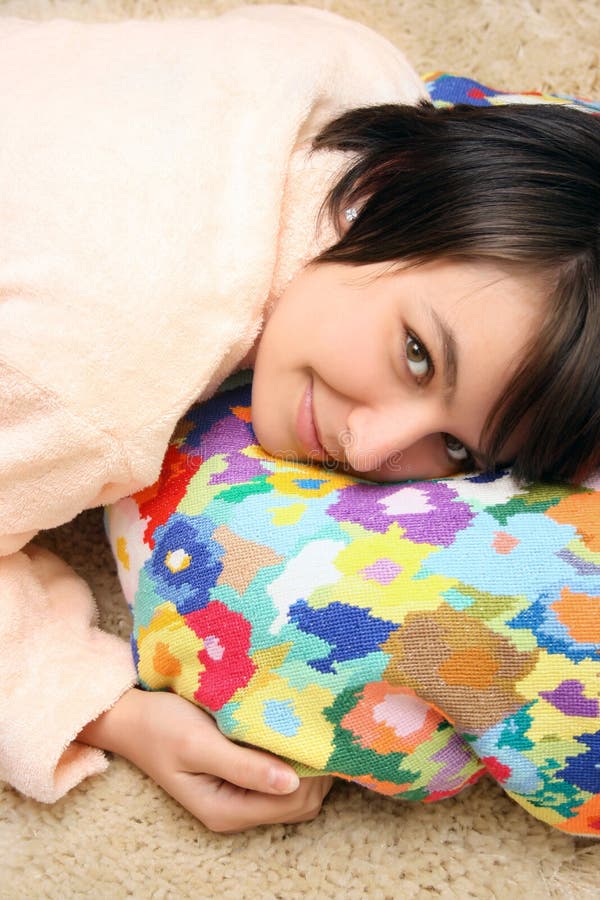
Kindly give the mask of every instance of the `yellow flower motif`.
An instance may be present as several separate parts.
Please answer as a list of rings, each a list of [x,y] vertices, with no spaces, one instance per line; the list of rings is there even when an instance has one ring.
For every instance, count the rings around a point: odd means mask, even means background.
[[[313,465],[291,465],[289,469],[284,469],[280,466],[277,471],[267,477],[267,480],[279,494],[295,496],[305,498],[326,496],[348,484],[349,480],[346,476],[340,475],[330,472],[319,466]]]
[[[336,490],[356,483],[356,479],[334,470],[329,470],[318,464],[299,463],[294,459],[279,458],[275,460],[259,446],[254,445],[244,449],[243,453],[250,458],[257,459],[272,464],[277,470],[267,477],[267,481],[281,494],[302,497],[315,497],[326,496]]]
[[[165,557],[164,564],[173,574],[183,571],[188,568],[192,560],[192,558],[182,547],[174,551],[168,551]]]
[[[157,606],[148,627],[140,627],[137,642],[139,657],[138,672],[141,679],[153,690],[168,688],[191,701],[198,687],[201,674],[205,667],[200,663],[198,655],[204,647],[204,643],[186,623],[173,604],[168,601]]]
[[[394,522],[385,533],[369,533],[359,525],[345,524],[341,527],[352,536],[352,542],[337,555],[334,564],[345,576],[341,580],[318,589],[308,600],[313,607],[322,607],[334,602],[348,603],[372,610],[373,615],[390,621],[401,622],[408,611],[416,612],[437,609],[444,601],[442,593],[457,584],[455,579],[440,575],[430,575],[420,581],[414,577],[420,569],[423,562],[432,552],[437,552],[437,548],[426,544],[416,544],[402,537],[404,531]],[[379,581],[376,573],[380,563],[391,576]]]
[[[545,756],[553,756],[561,762],[568,756],[579,756],[586,748],[572,736],[596,730],[600,724],[600,716],[578,715],[572,710],[568,715],[551,702],[553,693],[565,682],[570,683],[575,690],[580,684],[582,696],[588,701],[598,701],[600,707],[600,680],[598,676],[598,662],[591,660],[573,661],[562,655],[549,653],[544,649],[540,649],[535,667],[522,679],[515,684],[515,688],[526,700],[537,699],[536,714],[526,734],[536,745],[545,746]]]
[[[118,560],[126,571],[130,571],[130,560],[127,548],[127,539],[123,536],[118,536],[116,543],[116,555]]]
[[[332,703],[333,695],[331,691],[313,684],[297,690],[280,676],[271,671],[266,679],[265,672],[259,673],[244,688],[235,693],[231,699],[232,704],[240,704],[232,714],[232,719],[240,725],[230,736],[247,742],[259,747],[267,747],[270,752],[287,757],[313,769],[323,770],[334,748],[334,727],[322,714],[323,709]]]

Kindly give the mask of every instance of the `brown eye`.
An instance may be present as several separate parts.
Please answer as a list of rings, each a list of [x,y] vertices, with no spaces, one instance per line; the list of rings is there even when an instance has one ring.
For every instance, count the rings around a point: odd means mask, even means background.
[[[465,446],[460,441],[450,434],[443,434],[444,441],[449,457],[454,461],[463,461],[469,458],[469,452]]]
[[[405,348],[407,364],[411,373],[419,380],[426,378],[430,374],[431,366],[431,362],[428,351],[422,343],[413,335],[407,335]]]

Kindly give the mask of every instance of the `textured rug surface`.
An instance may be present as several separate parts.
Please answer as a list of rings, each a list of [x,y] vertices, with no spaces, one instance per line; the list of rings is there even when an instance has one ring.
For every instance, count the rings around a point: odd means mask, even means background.
[[[453,799],[429,806],[390,801],[345,784],[336,785],[318,820],[309,824],[263,828],[237,836],[214,836],[133,767],[117,758],[106,773],[88,781],[50,808],[22,798],[10,788],[0,788],[0,898],[255,898],[430,898],[504,898],[525,894],[529,900],[600,897],[600,844],[573,840],[533,819],[486,780]],[[499,89],[565,92],[600,100],[600,4],[592,0],[396,0],[316,0],[312,3],[373,26],[405,50],[421,74],[442,70],[471,76]],[[90,582],[98,597],[104,626],[126,635],[130,624],[104,537],[98,510],[43,538],[44,543],[61,554]],[[240,4],[231,0],[187,3],[173,0],[115,0],[70,2],[66,0],[10,0],[0,3],[0,14],[44,18],[61,16],[90,20],[181,15],[208,15]]]

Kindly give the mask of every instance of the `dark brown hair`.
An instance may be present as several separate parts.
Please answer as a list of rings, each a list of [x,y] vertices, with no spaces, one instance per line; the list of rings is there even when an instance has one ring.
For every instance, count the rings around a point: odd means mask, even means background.
[[[388,261],[414,265],[440,258],[487,261],[542,276],[548,287],[547,309],[539,332],[524,355],[523,362],[489,415],[484,431],[484,449],[491,462],[498,460],[501,447],[522,421],[527,423],[524,440],[513,465],[514,476],[523,481],[583,478],[600,464],[600,117],[559,105],[458,106],[439,110],[425,102],[416,107],[387,105],[351,111],[332,121],[315,139],[313,148],[351,151],[350,166],[327,197],[324,209],[337,223],[348,206],[360,210],[357,219],[317,261],[362,264]]]

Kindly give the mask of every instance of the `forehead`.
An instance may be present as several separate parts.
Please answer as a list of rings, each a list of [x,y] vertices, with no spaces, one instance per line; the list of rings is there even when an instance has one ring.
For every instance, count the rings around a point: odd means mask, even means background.
[[[398,282],[405,281],[420,292],[422,298],[439,302],[464,305],[498,303],[498,313],[514,312],[517,307],[540,311],[548,288],[541,275],[493,262],[446,259],[442,258],[413,265],[399,264],[380,267],[378,275],[397,278]],[[516,307],[510,302],[514,298]]]
[[[496,359],[505,353],[517,352],[534,336],[536,328],[541,322],[546,304],[547,291],[539,278],[508,271],[492,264],[445,261],[437,261],[418,266],[388,271],[388,276],[393,278],[404,302],[422,308],[422,313],[429,317],[432,326],[441,337],[448,335],[457,342],[466,343],[472,351],[488,346]]]

